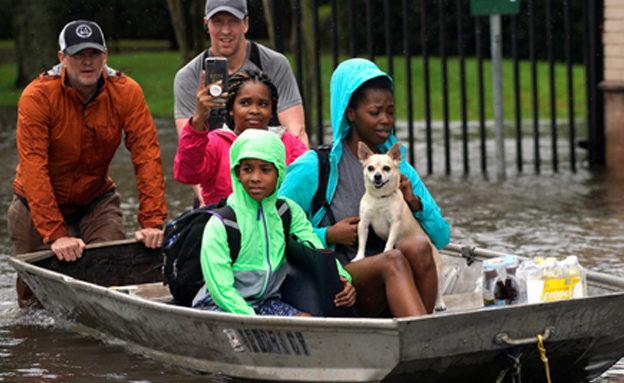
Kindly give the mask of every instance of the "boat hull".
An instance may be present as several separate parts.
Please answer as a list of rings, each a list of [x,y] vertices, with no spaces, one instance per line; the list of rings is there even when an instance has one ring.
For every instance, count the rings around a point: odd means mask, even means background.
[[[322,382],[447,382],[494,381],[503,374],[510,376],[514,371],[514,357],[518,361],[523,382],[545,382],[545,370],[535,339],[538,334],[544,334],[552,381],[583,382],[598,376],[624,355],[624,309],[624,293],[613,287],[614,292],[586,298],[536,304],[442,313],[416,318],[398,319],[273,317],[245,316],[192,309],[155,301],[109,288],[112,285],[157,282],[159,278],[160,253],[146,251],[140,244],[125,242],[107,247],[90,249],[85,258],[111,257],[136,258],[121,278],[115,265],[108,271],[118,277],[103,277],[93,270],[103,261],[70,271],[61,269],[69,264],[58,263],[55,271],[50,257],[14,257],[10,261],[44,306],[53,316],[75,324],[105,339],[121,342],[130,350],[160,361],[200,371],[259,381]],[[516,345],[500,342],[500,333],[525,343]]]

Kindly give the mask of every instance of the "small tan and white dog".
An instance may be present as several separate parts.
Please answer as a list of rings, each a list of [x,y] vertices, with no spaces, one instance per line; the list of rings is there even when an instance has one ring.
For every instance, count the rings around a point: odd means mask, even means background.
[[[401,179],[401,173],[398,167],[402,156],[400,143],[396,142],[386,154],[375,154],[362,142],[358,142],[358,157],[363,166],[366,191],[360,202],[360,221],[358,225],[358,250],[353,262],[364,258],[365,248],[370,226],[379,237],[386,242],[384,251],[389,251],[405,238],[411,236],[425,236],[430,243],[438,277],[438,291],[435,304],[436,311],[444,311],[446,307],[442,299],[440,254],[437,249],[431,242],[428,236],[412,213],[399,187]]]

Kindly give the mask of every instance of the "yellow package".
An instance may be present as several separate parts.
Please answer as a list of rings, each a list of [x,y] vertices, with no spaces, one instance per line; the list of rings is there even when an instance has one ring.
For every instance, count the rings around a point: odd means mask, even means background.
[[[582,279],[579,277],[573,277],[569,278],[564,278],[540,280],[527,280],[527,299],[529,303],[552,301],[565,299],[576,298],[584,296]]]

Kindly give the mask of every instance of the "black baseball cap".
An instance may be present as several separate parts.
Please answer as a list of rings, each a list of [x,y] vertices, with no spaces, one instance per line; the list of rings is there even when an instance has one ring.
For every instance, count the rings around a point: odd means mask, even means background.
[[[106,53],[106,42],[102,31],[98,24],[94,22],[85,20],[76,20],[65,25],[59,36],[59,42],[60,50],[67,55],[72,56],[85,49],[95,49],[101,51],[102,53]]]

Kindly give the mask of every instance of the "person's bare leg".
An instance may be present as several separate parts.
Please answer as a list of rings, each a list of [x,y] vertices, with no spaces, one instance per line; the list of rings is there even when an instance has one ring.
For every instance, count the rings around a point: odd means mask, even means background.
[[[412,270],[417,289],[424,305],[428,313],[432,313],[434,309],[438,286],[438,277],[434,259],[432,253],[431,245],[427,239],[423,237],[412,236],[407,238],[400,242],[397,248],[408,260]]]
[[[426,314],[427,312],[416,286],[411,268],[406,258],[396,249],[343,266],[351,274],[357,293],[357,305],[364,316],[377,315],[387,306],[395,317],[417,316]]]

